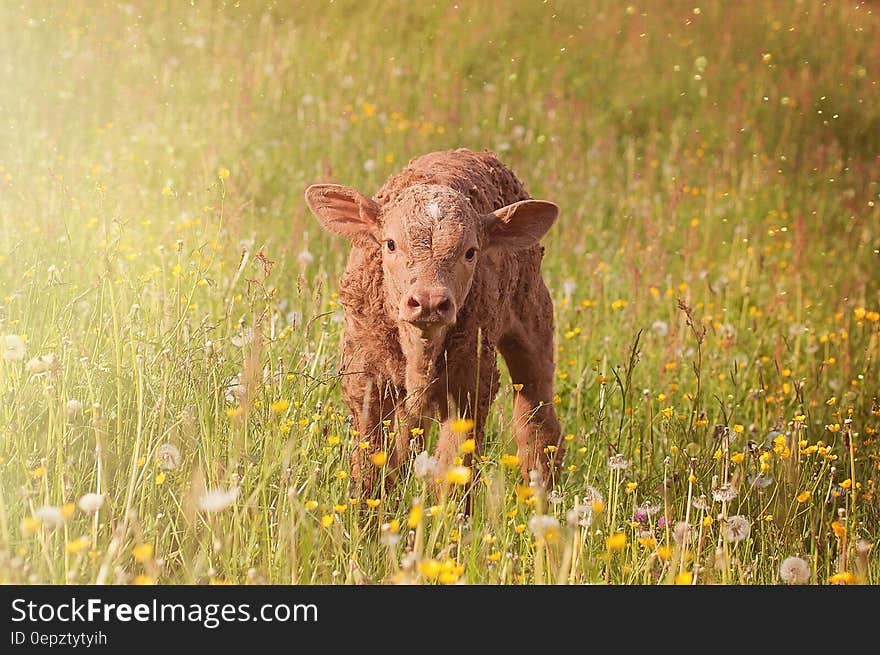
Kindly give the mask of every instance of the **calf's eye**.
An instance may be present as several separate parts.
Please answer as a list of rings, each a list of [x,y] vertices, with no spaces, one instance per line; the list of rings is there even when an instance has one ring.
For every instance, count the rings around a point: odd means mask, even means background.
[[[465,256],[466,260],[469,261],[473,261],[474,258],[476,253],[476,249],[475,248],[471,248],[466,251]]]
[[[386,241],[386,243],[388,251],[393,253],[396,249],[396,245],[394,241],[390,239]]]

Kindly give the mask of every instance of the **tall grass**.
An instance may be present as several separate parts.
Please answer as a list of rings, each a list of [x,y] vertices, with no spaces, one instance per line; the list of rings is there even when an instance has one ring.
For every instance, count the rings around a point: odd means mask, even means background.
[[[878,406],[880,203],[880,25],[872,4],[791,2],[707,3],[650,2],[634,5],[594,2],[386,3],[142,3],[105,7],[81,3],[28,3],[0,8],[0,322],[0,426],[0,581],[66,583],[364,583],[397,581],[495,583],[774,583],[802,576],[779,571],[783,558],[801,557],[809,582],[877,582]],[[536,196],[558,202],[562,218],[545,241],[544,273],[556,305],[558,381],[555,402],[568,440],[564,478],[556,490],[526,485],[518,477],[510,417],[514,388],[505,386],[489,417],[487,450],[472,487],[472,516],[462,513],[462,486],[438,500],[410,470],[387,497],[349,498],[348,457],[358,443],[339,392],[341,313],[334,291],[348,246],[322,233],[301,198],[307,183],[332,179],[371,192],[413,155],[456,146],[494,149]]]

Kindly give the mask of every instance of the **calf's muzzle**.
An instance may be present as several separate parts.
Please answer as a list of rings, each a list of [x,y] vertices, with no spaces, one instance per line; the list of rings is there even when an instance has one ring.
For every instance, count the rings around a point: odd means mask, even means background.
[[[428,330],[446,326],[455,323],[457,307],[448,289],[444,287],[413,287],[404,297],[400,313],[400,319],[424,330]]]

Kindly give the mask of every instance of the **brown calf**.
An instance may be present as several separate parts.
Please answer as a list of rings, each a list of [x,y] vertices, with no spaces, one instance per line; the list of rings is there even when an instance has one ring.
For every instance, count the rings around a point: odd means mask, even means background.
[[[353,244],[339,294],[346,311],[342,389],[356,428],[370,444],[370,449],[355,448],[352,457],[352,479],[367,494],[373,490],[376,475],[368,457],[383,447],[383,420],[396,420],[396,435],[389,460],[392,470],[409,460],[413,436],[421,434],[430,419],[440,417],[440,435],[435,454],[440,476],[452,464],[464,439],[475,438],[477,455],[482,451],[484,421],[500,384],[495,352],[501,351],[515,385],[515,429],[522,475],[528,481],[530,470],[538,470],[546,481],[554,476],[562,457],[560,427],[552,404],[554,371],[553,307],[540,270],[543,249],[538,243],[558,216],[556,204],[530,199],[518,178],[491,153],[460,150],[431,153],[412,160],[403,171],[391,177],[371,200],[353,188],[332,184],[312,185],[306,191],[306,202],[327,231],[349,238]],[[453,420],[462,417],[475,421],[470,434],[453,431]]]

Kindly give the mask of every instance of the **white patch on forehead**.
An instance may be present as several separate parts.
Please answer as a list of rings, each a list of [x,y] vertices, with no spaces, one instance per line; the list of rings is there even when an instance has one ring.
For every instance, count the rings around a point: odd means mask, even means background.
[[[431,201],[426,204],[425,209],[427,213],[431,218],[436,220],[441,217],[441,210],[439,204],[435,201]]]

